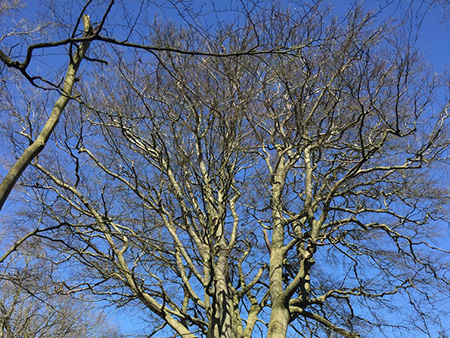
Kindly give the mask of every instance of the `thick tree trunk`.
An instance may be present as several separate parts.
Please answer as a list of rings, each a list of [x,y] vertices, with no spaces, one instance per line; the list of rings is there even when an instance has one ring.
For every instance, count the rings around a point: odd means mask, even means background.
[[[285,231],[284,227],[282,211],[282,195],[287,169],[285,161],[281,156],[273,178],[272,193],[272,205],[273,225],[270,264],[270,285],[271,313],[267,338],[286,338],[287,330],[290,318],[288,303],[284,298],[283,287],[283,264],[285,256],[284,247],[284,235]]]
[[[288,325],[289,324],[290,316],[288,307],[288,303],[284,300],[282,287],[283,283],[282,279],[283,277],[282,272],[283,264],[283,253],[281,248],[272,248],[270,274],[270,282],[271,310],[271,314],[267,338],[286,338]]]
[[[268,338],[286,338],[288,325],[289,324],[290,316],[288,308],[280,302],[276,302],[275,304],[272,304],[271,315],[267,337]]]
[[[209,338],[239,338],[240,336],[238,331],[239,323],[235,323],[234,308],[233,296],[228,279],[228,257],[224,252],[219,258],[214,270],[213,291],[213,296],[211,308],[210,325],[207,336]]]

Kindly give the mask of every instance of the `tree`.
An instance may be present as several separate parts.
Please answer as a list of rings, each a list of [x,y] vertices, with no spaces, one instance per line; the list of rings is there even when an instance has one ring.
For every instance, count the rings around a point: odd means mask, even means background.
[[[440,301],[448,299],[448,253],[432,242],[445,230],[448,190],[438,181],[448,149],[447,106],[439,97],[440,80],[427,69],[411,42],[404,25],[381,20],[378,13],[367,13],[358,5],[338,19],[321,3],[298,4],[297,8],[243,2],[232,23],[220,22],[212,34],[197,25],[199,19],[185,9],[186,20],[195,20],[188,26],[155,19],[140,42],[113,39],[106,33],[80,40],[105,43],[89,47],[102,62],[90,69],[52,137],[54,142],[31,162],[32,170],[25,172],[21,185],[30,196],[22,212],[26,223],[58,258],[58,268],[68,264],[78,271],[77,279],[65,282],[65,293],[89,292],[115,305],[140,307],[152,320],[154,332],[170,332],[181,337],[278,337],[371,336],[410,329],[430,335],[441,326]],[[35,126],[27,125],[20,133],[30,143]],[[12,144],[21,145],[20,139],[10,134]]]
[[[60,281],[54,281],[57,273],[52,265],[47,262],[45,255],[39,252],[39,243],[35,242],[27,248],[22,247],[20,253],[16,253],[8,261],[4,267],[1,276],[0,293],[1,297],[0,304],[0,338],[28,338],[32,337],[41,338],[62,338],[79,337],[110,338],[119,337],[118,331],[108,320],[103,313],[92,308],[92,301],[78,299],[71,294],[63,292],[64,286]]]
[[[89,48],[90,40],[82,41],[76,48],[72,54],[73,45],[71,45],[69,55],[70,59],[65,78],[60,86],[52,85],[56,88],[60,90],[60,96],[55,103],[50,115],[44,126],[36,139],[31,142],[11,168],[0,184],[0,210],[1,210],[12,189],[24,171],[33,159],[42,151],[56,126],[64,109],[72,97],[72,93],[73,87],[76,81],[76,73],[87,50]],[[33,51],[35,48],[52,47],[53,43],[47,44],[41,45],[33,45],[28,47],[25,60],[21,63],[12,59],[0,49],[0,60],[8,67],[14,68],[21,72],[26,79],[32,84],[38,86],[36,81],[41,81],[46,82],[44,78],[30,76],[27,69],[31,61]],[[89,15],[84,14],[82,18],[84,29],[83,37],[88,37],[96,34],[91,25]],[[0,15],[14,7],[18,5],[18,1],[9,3],[7,1],[0,9]],[[20,34],[29,34],[29,32],[24,32]],[[77,20],[81,22],[81,16]],[[18,33],[12,32],[12,36]],[[100,25],[97,29],[102,29]],[[4,39],[4,35],[0,41]],[[76,28],[78,27],[78,22]]]

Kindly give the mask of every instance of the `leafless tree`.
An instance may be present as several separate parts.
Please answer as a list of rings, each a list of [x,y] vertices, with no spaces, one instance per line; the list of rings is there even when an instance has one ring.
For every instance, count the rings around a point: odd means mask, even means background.
[[[107,319],[103,313],[92,308],[92,301],[81,300],[66,292],[63,281],[54,279],[58,273],[54,268],[45,258],[37,243],[27,242],[27,245],[21,247],[20,251],[11,255],[3,267],[0,279],[0,337],[5,338],[29,337],[42,338],[60,338],[81,337],[108,338],[119,337],[119,333],[112,322]]]
[[[41,239],[54,254],[56,266],[69,265],[79,273],[64,284],[65,293],[89,292],[116,305],[138,307],[152,319],[152,336],[168,333],[183,337],[339,337],[378,336],[383,333],[414,331],[430,336],[441,327],[440,302],[449,299],[448,252],[438,247],[447,226],[448,189],[442,184],[448,152],[447,105],[438,94],[440,79],[429,70],[400,26],[355,6],[338,19],[320,2],[288,9],[280,5],[244,2],[231,23],[220,22],[214,32],[157,19],[146,27],[145,44],[115,39],[103,34],[79,40],[105,43],[95,49],[96,58],[102,61],[85,78],[61,122],[53,131],[53,143],[31,162],[32,170],[25,172],[21,186],[30,196],[22,213],[25,223],[34,229],[8,251],[7,255],[31,236]],[[20,132],[32,144],[31,125]],[[13,144],[21,144],[15,134],[8,134]]]
[[[12,189],[24,171],[35,157],[42,151],[56,126],[65,107],[72,97],[72,93],[73,87],[76,81],[76,74],[89,46],[90,40],[80,42],[79,46],[71,46],[69,54],[69,64],[67,68],[67,72],[62,84],[54,87],[60,90],[60,95],[54,105],[50,115],[39,134],[29,145],[24,151],[11,168],[0,184],[0,209],[2,208]],[[33,49],[38,45],[33,45],[28,48],[25,60],[21,62],[12,59],[2,50],[0,50],[0,60],[7,66],[16,69],[22,73],[33,85],[37,85],[36,81],[40,80],[45,82],[45,79],[31,76],[28,72],[28,68],[31,60]],[[88,37],[95,34],[90,22],[90,16],[82,13],[82,19],[84,26],[84,30],[83,37]],[[9,3],[5,2],[5,7],[17,5],[18,2]],[[46,47],[51,47],[53,43],[45,44],[39,48]],[[75,49],[74,53],[71,49]],[[78,20],[81,21],[81,16]],[[3,10],[3,4],[1,9]]]

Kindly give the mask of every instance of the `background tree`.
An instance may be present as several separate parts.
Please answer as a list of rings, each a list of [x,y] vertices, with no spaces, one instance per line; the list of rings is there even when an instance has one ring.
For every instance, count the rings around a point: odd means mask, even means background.
[[[65,293],[90,293],[115,305],[140,307],[151,318],[154,331],[170,332],[183,337],[274,337],[375,336],[411,330],[430,335],[442,326],[441,301],[448,299],[448,254],[435,244],[447,224],[446,211],[448,192],[439,180],[444,174],[440,166],[447,155],[447,107],[439,95],[440,78],[430,72],[410,42],[406,25],[381,20],[378,13],[367,13],[357,5],[338,19],[321,3],[299,4],[295,9],[273,4],[242,3],[232,23],[221,21],[214,32],[208,33],[189,15],[190,27],[158,19],[145,27],[144,44],[98,36],[92,39],[109,43],[94,47],[96,59],[105,60],[87,75],[79,94],[53,134],[54,142],[32,162],[33,170],[25,174],[21,185],[30,196],[23,211],[24,221],[55,255],[59,269],[68,264],[77,275],[63,284]],[[26,119],[19,135],[29,142],[34,139]],[[22,144],[16,134],[8,134],[13,144]],[[21,114],[9,115],[21,120]]]
[[[95,310],[92,301],[79,299],[64,291],[64,283],[57,279],[59,272],[55,267],[48,263],[47,259],[39,247],[39,243],[36,239],[34,243],[29,242],[13,255],[8,260],[2,268],[0,290],[1,299],[0,304],[0,337],[5,338],[21,337],[26,338],[62,338],[79,337],[112,338],[120,336],[116,327],[100,310]]]

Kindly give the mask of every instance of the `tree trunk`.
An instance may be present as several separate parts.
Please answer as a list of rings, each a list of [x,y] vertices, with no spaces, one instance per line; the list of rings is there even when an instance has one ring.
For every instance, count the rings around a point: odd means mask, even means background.
[[[233,298],[228,279],[228,256],[225,252],[219,256],[217,264],[215,266],[213,279],[213,296],[211,309],[210,324],[207,336],[209,338],[239,338],[240,336],[238,332],[239,323],[235,323]]]
[[[282,194],[287,170],[285,159],[281,157],[273,177],[272,194],[272,204],[273,226],[271,250],[270,265],[270,285],[271,313],[267,338],[284,338],[286,337],[290,316],[288,308],[288,304],[283,296],[283,264],[285,256],[284,247],[284,234],[285,232],[282,213]]]
[[[289,323],[290,317],[288,305],[284,299],[282,286],[283,284],[282,278],[283,278],[282,272],[284,255],[281,248],[276,248],[272,247],[271,261],[270,266],[270,282],[271,310],[271,314],[267,338],[286,338],[287,332],[287,328]]]
[[[288,325],[289,324],[290,316],[288,308],[280,301],[273,303],[272,305],[270,322],[269,323],[269,328],[267,338],[286,338]]]

